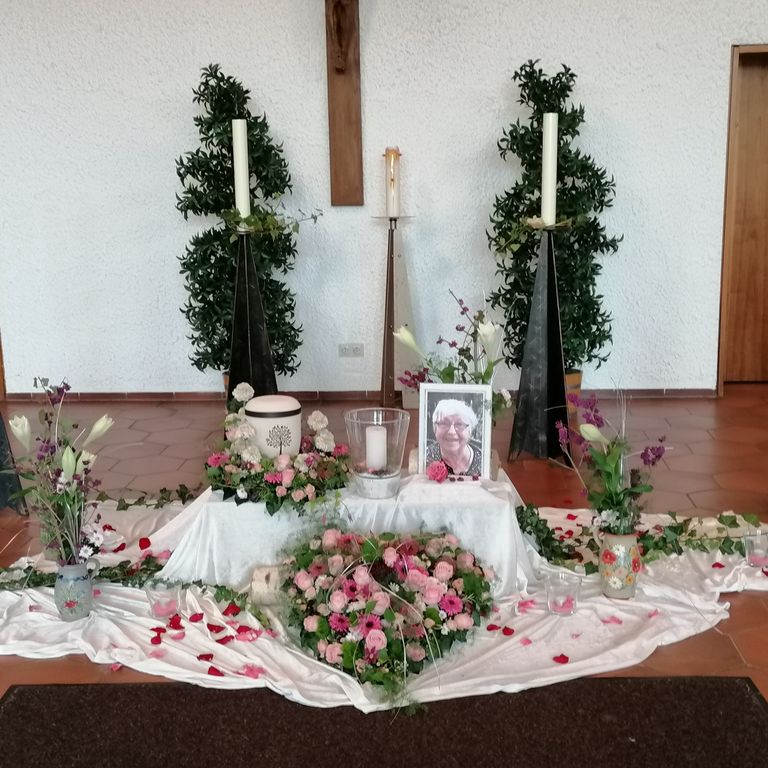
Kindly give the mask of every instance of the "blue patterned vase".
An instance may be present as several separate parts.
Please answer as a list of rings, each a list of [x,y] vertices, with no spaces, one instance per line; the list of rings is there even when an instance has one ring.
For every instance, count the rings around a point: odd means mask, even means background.
[[[99,568],[98,561],[94,558],[90,558],[85,562],[69,565],[60,565],[54,588],[54,600],[62,621],[76,621],[89,615],[93,604],[93,594],[92,577],[97,573]]]

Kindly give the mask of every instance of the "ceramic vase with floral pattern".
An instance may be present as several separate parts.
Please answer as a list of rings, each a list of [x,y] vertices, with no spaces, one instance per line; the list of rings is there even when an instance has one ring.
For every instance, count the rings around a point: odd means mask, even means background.
[[[75,621],[89,616],[93,602],[93,593],[92,578],[98,570],[98,561],[94,558],[89,558],[88,561],[69,565],[60,565],[54,588],[54,601],[59,612],[61,619],[65,621]]]
[[[599,554],[599,570],[602,590],[604,595],[611,598],[628,599],[634,597],[638,578],[642,567],[636,533],[623,535],[604,533]]]

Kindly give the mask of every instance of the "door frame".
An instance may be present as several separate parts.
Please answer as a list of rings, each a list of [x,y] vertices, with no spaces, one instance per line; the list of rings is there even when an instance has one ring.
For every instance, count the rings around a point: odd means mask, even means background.
[[[731,68],[725,188],[724,203],[724,218],[721,275],[720,312],[718,354],[717,394],[720,398],[724,393],[724,386],[726,347],[725,334],[734,250],[736,205],[735,194],[737,186],[737,165],[738,127],[737,110],[740,94],[740,56],[746,54],[768,54],[768,44],[732,45],[731,52]]]

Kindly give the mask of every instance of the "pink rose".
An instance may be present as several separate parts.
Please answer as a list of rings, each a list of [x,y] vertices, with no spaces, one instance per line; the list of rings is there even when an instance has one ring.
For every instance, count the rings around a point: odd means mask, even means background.
[[[366,648],[375,651],[379,651],[387,646],[387,639],[385,633],[379,629],[372,629],[365,638],[365,644]]]
[[[315,598],[317,594],[317,589],[313,586],[311,586],[304,591],[304,595],[307,599],[311,599]]]
[[[443,461],[432,461],[427,468],[427,476],[430,480],[441,483],[448,477],[448,469]]]
[[[373,593],[371,596],[371,600],[375,600],[376,604],[372,612],[379,616],[383,615],[390,606],[390,598],[388,594],[384,592],[379,591]]]
[[[296,573],[293,580],[296,585],[299,589],[303,591],[314,585],[313,584],[313,579],[307,571],[302,569]]]
[[[423,660],[426,656],[426,651],[421,645],[413,643],[409,643],[406,648],[406,654],[409,659],[415,662],[419,662]]]
[[[446,583],[450,580],[454,573],[454,568],[449,562],[441,561],[434,566],[434,575],[440,582]]]
[[[298,502],[302,501],[305,497],[305,493],[303,489],[297,489],[292,492],[291,497],[294,502]]]
[[[356,583],[360,586],[364,586],[370,583],[371,579],[367,566],[361,565],[354,570],[353,574],[353,578]]]
[[[408,572],[404,584],[406,588],[412,591],[416,591],[423,590],[427,582],[427,575],[422,571],[412,568]]]
[[[340,530],[331,528],[325,530],[322,537],[322,546],[324,550],[328,550],[335,549],[338,545]]]
[[[342,555],[336,554],[328,558],[328,569],[331,575],[336,576],[343,570],[344,566],[344,559]]]
[[[325,650],[325,657],[327,662],[331,664],[340,664],[342,660],[342,646],[338,643],[330,643]]]
[[[328,575],[322,575],[317,578],[315,582],[316,588],[325,590],[329,589],[332,585],[333,581],[332,577]]]
[[[397,552],[395,548],[390,546],[385,548],[382,556],[385,563],[388,567],[392,568],[395,564],[397,562],[398,556]]]
[[[318,604],[316,609],[319,615],[327,617],[330,613],[330,610],[327,604],[323,603]]]
[[[461,552],[457,557],[457,565],[460,570],[471,570],[474,564],[474,557],[472,553],[466,552]]]
[[[287,489],[283,486],[278,486],[275,490],[277,497],[281,498],[286,496],[287,494]]]
[[[457,578],[452,583],[453,588],[459,593],[463,592],[464,587],[464,583],[462,578]]]
[[[458,630],[468,630],[472,628],[474,624],[472,617],[468,614],[462,613],[455,616],[453,620]]]
[[[307,484],[304,489],[307,499],[311,501],[311,500],[315,499],[316,495],[316,491],[315,487],[311,484]]]
[[[275,460],[275,469],[279,471],[283,471],[291,467],[292,462],[290,455],[286,454],[280,454]]]
[[[305,631],[313,633],[317,631],[319,626],[319,621],[320,617],[316,615],[310,615],[305,618],[303,624]]]
[[[459,541],[457,537],[453,534],[447,533],[444,537],[446,541],[450,546],[455,547],[458,545]]]
[[[484,577],[487,581],[492,582],[495,578],[495,572],[492,567],[488,566],[489,567],[483,567],[483,573]]]
[[[348,603],[348,599],[344,592],[340,590],[336,590],[330,594],[328,602],[330,609],[334,612],[338,613],[342,612]]]
[[[282,484],[286,487],[290,486],[296,474],[295,470],[292,468],[287,468],[282,471]]]
[[[318,641],[317,645],[317,649],[320,654],[324,654],[324,653],[327,648],[328,642],[322,639]]]
[[[433,577],[428,578],[423,591],[424,600],[427,605],[435,605],[440,602],[441,598],[444,596],[446,589],[445,585]]]

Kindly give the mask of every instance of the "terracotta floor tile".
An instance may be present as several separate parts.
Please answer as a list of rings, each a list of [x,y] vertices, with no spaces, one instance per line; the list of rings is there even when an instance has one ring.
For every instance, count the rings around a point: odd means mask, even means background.
[[[156,493],[164,488],[172,490],[176,489],[179,485],[184,485],[190,489],[196,489],[203,490],[202,480],[204,479],[202,469],[200,473],[186,473],[176,472],[172,474],[164,473],[143,475],[135,479],[132,488],[136,489],[149,493]]]
[[[202,447],[196,443],[192,444],[172,445],[164,448],[160,446],[162,453],[159,455],[182,459],[196,459],[198,463],[202,463],[208,455],[207,446]],[[151,444],[156,447],[160,444]]]
[[[180,466],[183,460],[177,458],[156,455],[121,460],[114,466],[114,472],[126,475],[138,476],[142,477],[148,474],[165,473],[170,474],[176,471]]]
[[[688,443],[687,447],[691,453],[712,456],[729,456],[738,457],[758,455],[761,452],[759,448],[753,444],[725,441],[726,440],[711,440],[703,442],[696,442]]]
[[[681,643],[660,647],[644,662],[647,668],[657,673],[670,676],[718,674],[720,670],[730,669],[742,663],[742,659],[730,637],[713,629],[706,632],[687,639]]]
[[[768,622],[764,622],[762,626],[758,626],[738,632],[733,633],[731,637],[737,649],[741,655],[745,663],[762,671],[768,672],[768,633],[765,628]]]
[[[719,474],[715,474],[714,478],[720,487],[727,489],[750,491],[757,493],[768,494],[768,473],[755,471],[743,470]],[[707,490],[703,488],[695,490]]]
[[[174,410],[172,406],[164,404],[125,404],[115,409],[115,413],[119,415],[119,417],[134,420],[169,418],[174,415]]]
[[[758,427],[734,426],[728,427],[721,427],[711,431],[713,436],[716,440],[726,440],[730,442],[738,442],[750,444],[758,442],[768,441],[768,429]]]
[[[134,423],[133,428],[144,430],[151,433],[154,432],[187,428],[191,426],[191,420],[178,415],[156,419],[145,419],[139,420]]]
[[[666,442],[673,447],[677,444],[686,444],[692,442],[700,442],[712,439],[708,431],[704,430],[679,427],[669,427],[663,434],[666,438]]]
[[[133,443],[108,446],[99,452],[99,459],[106,456],[121,460],[152,456],[156,456],[163,452],[163,447],[156,443],[138,442]],[[199,456],[199,448],[196,446],[189,446],[190,449],[194,448]]]
[[[686,494],[695,491],[707,490],[719,487],[712,477],[713,476],[698,473],[680,472],[665,470],[657,470],[652,473],[650,481],[655,491],[672,491]]]
[[[762,520],[768,521],[768,493],[760,494],[747,491],[741,491],[729,489],[720,489],[690,493],[689,497],[695,506],[710,509],[719,509],[723,511],[731,510],[738,513],[759,514]]]
[[[100,489],[104,491],[110,492],[117,489],[129,487],[130,488],[135,476],[114,472],[106,472],[100,477],[101,483]]]
[[[745,458],[739,456],[727,455],[723,456],[696,454],[681,456],[670,455],[664,459],[667,466],[674,471],[693,472],[713,475],[717,472],[736,471],[743,469]]]
[[[199,443],[201,447],[207,442],[209,435],[206,431],[197,429],[184,428],[172,430],[156,432],[152,432],[147,439],[148,442],[159,443],[167,446],[193,443],[191,444]]]
[[[664,513],[670,511],[676,512],[691,507],[691,498],[684,493],[677,493],[659,490],[649,494],[647,500],[643,499],[644,505],[644,510],[649,513]]]
[[[135,430],[127,427],[123,427],[118,422],[93,445],[92,451],[96,453],[103,447],[131,443],[140,443],[146,440],[149,433],[145,431]]]
[[[754,593],[730,593],[722,595],[722,602],[730,603],[729,618],[718,625],[718,629],[733,638],[737,633],[749,630],[761,628],[765,631],[768,626],[768,606]],[[768,636],[765,642],[768,646]]]

